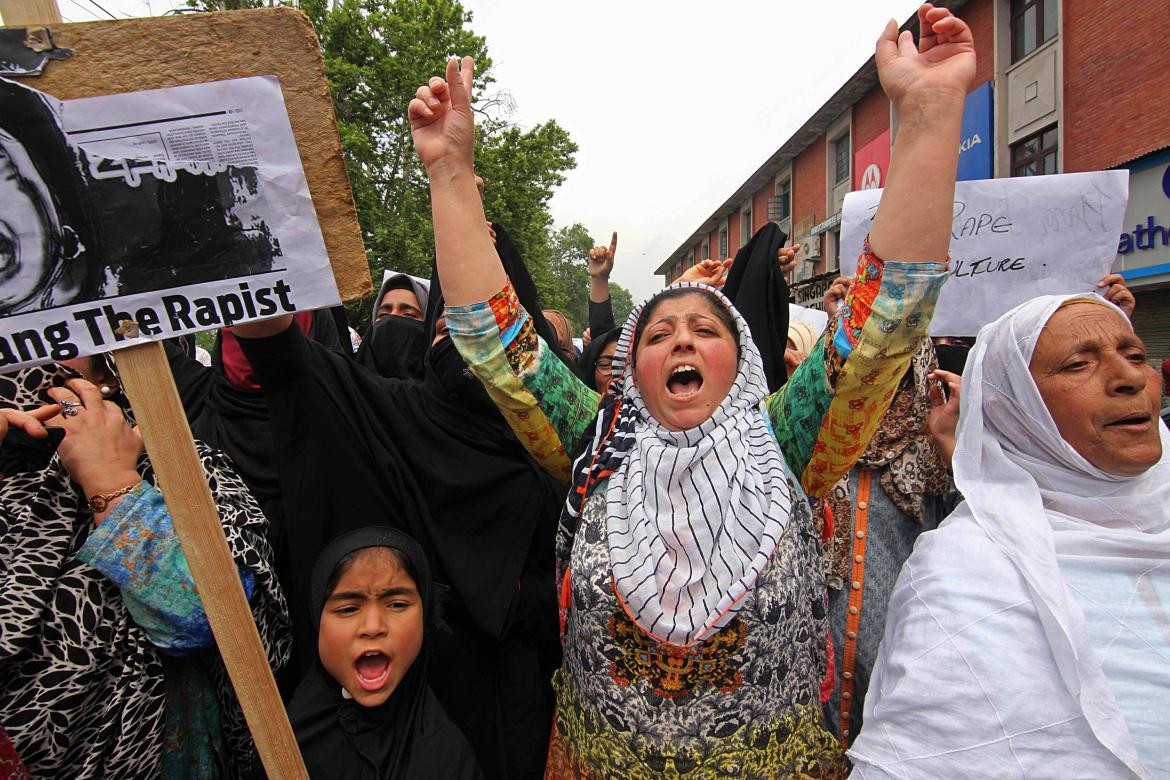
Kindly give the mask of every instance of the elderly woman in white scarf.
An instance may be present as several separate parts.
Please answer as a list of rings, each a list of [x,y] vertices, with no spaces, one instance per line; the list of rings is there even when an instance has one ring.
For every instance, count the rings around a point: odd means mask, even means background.
[[[1170,736],[1165,723],[1170,693],[1170,463],[1166,451],[1170,435],[1157,417],[1162,385],[1123,311],[1095,296],[1040,296],[982,328],[962,380],[961,413],[953,465],[957,486],[967,500],[935,531],[922,536],[901,574],[890,603],[885,635],[869,688],[862,731],[850,754],[858,778],[995,777],[1170,777]]]

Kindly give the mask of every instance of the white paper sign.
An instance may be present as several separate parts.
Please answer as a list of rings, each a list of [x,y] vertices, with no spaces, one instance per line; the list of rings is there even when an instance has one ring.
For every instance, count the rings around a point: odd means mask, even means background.
[[[823,332],[828,322],[828,314],[822,310],[809,308],[790,303],[789,306],[789,322],[805,322],[811,325],[815,333],[819,334]]]
[[[1108,274],[1117,252],[1120,230],[1128,195],[1128,171],[1105,171],[1047,176],[960,181],[956,185],[950,256],[950,275],[941,292],[930,330],[932,336],[974,336],[980,327],[1034,296],[1095,291],[1097,281]],[[848,193],[842,206],[841,261],[859,256],[883,191],[867,190]]]
[[[0,82],[0,252],[0,358],[0,371],[101,352],[147,338],[163,338],[296,311],[336,305],[339,297],[277,80],[271,76],[242,79],[61,102],[10,82]],[[123,319],[137,320],[142,336],[135,340],[115,332]],[[5,174],[23,184],[12,191],[3,188]]]

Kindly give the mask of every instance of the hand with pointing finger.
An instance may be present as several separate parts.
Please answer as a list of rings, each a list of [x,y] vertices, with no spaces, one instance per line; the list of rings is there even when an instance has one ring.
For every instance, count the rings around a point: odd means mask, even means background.
[[[608,279],[613,268],[618,236],[615,230],[612,235],[611,243],[608,248],[603,246],[595,247],[588,252],[588,272],[591,278]]]
[[[801,249],[801,244],[795,244],[790,247],[781,248],[777,251],[781,274],[786,274],[792,271],[796,265],[796,253]]]
[[[408,112],[415,149],[428,171],[437,166],[452,166],[453,170],[466,169],[470,171],[473,167],[475,129],[471,106],[471,95],[474,72],[474,59],[465,56],[461,62],[453,57],[447,63],[446,78],[432,77],[427,85],[418,87],[415,98],[409,102]]]

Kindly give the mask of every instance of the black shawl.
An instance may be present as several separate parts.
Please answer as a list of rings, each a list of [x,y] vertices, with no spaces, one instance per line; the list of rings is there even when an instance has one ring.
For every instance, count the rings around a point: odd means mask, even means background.
[[[465,736],[454,726],[426,682],[431,637],[440,624],[438,597],[425,554],[412,538],[389,527],[368,527],[347,533],[333,541],[320,555],[310,576],[310,603],[315,626],[319,626],[320,614],[328,597],[327,584],[341,561],[352,552],[369,547],[389,547],[408,559],[423,607],[424,637],[420,653],[389,699],[378,707],[366,708],[343,696],[341,685],[328,674],[319,659],[297,690],[289,707],[289,716],[311,778],[341,777],[354,780],[474,779],[482,777]]]
[[[489,636],[500,638],[511,625],[519,581],[541,520],[548,526],[539,545],[552,573],[552,539],[562,491],[529,457],[448,339],[428,349],[423,381],[416,382],[384,378],[305,339],[295,327],[268,339],[240,340],[268,399],[287,518],[290,570],[306,572],[323,546],[340,534],[382,518],[395,518],[395,523],[418,540],[428,555],[436,578],[453,588],[453,607],[464,610],[472,623]],[[510,238],[497,226],[502,256],[515,288],[530,311],[540,311],[534,287],[517,253],[509,264]],[[307,588],[294,582],[288,593],[299,646],[312,651],[316,637],[300,628],[308,625]],[[443,304],[436,277],[432,282],[428,316],[428,334]]]
[[[764,366],[769,392],[774,392],[787,382],[787,370],[784,361],[784,353],[787,341],[789,292],[787,282],[779,269],[778,254],[788,237],[776,224],[767,223],[737,253],[723,291],[747,321]]]

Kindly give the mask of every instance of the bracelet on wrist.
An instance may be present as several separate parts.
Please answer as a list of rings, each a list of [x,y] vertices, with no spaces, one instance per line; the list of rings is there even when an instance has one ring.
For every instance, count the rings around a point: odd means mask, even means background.
[[[98,514],[106,510],[111,502],[118,497],[128,494],[138,487],[139,481],[113,492],[106,494],[96,494],[89,497],[87,504],[91,512]]]

